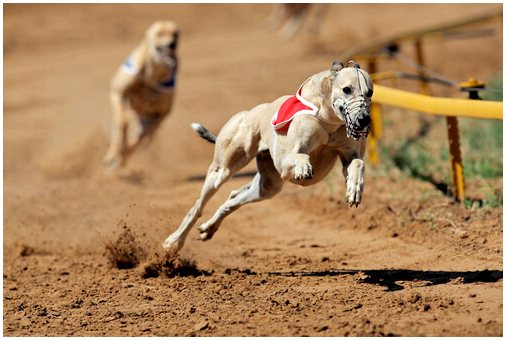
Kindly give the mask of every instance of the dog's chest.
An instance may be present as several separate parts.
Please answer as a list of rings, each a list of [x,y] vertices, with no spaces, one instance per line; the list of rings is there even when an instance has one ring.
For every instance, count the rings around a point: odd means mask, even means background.
[[[305,186],[314,184],[320,181],[328,175],[339,155],[339,151],[335,144],[325,143],[327,144],[321,144],[309,153],[310,160],[313,170],[313,177],[309,179],[298,180],[290,179],[289,181],[295,184]],[[287,135],[277,135],[273,134],[273,138],[271,148],[271,156],[277,171],[281,174],[283,170],[283,162],[286,156],[288,156],[291,152],[291,148],[286,144],[287,139]]]
[[[148,115],[154,113],[158,113],[162,114],[169,111],[173,100],[173,91],[162,91],[154,87],[150,84],[139,78],[128,90],[126,94],[132,108],[139,114]]]
[[[329,135],[329,140],[327,144],[327,148],[334,149],[340,151],[344,151],[355,147],[355,145],[359,143],[352,138],[347,136],[346,127],[343,125],[334,132]]]

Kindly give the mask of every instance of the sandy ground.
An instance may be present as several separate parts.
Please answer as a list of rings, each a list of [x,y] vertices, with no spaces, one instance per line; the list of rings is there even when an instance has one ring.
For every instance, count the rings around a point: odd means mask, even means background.
[[[364,200],[357,209],[346,206],[340,166],[322,183],[305,189],[289,185],[274,199],[245,207],[230,216],[210,242],[199,242],[193,230],[175,268],[163,267],[161,242],[179,223],[196,198],[214,148],[194,135],[188,125],[196,120],[216,132],[233,113],[294,92],[305,78],[328,67],[338,54],[355,43],[468,16],[500,5],[331,5],[318,39],[304,31],[288,43],[264,27],[272,5],[4,5],[4,132],[3,335],[10,336],[243,336],[360,336],[375,335],[422,336],[499,336],[503,334],[502,208],[465,209],[427,183],[398,172],[367,168]],[[108,175],[100,162],[107,148],[111,118],[108,100],[108,84],[113,71],[139,41],[149,23],[170,17],[181,25],[180,68],[175,108],[151,143],[142,148],[116,176]],[[427,66],[451,79],[466,80],[471,76],[487,80],[502,67],[502,27],[495,26],[497,34],[479,39],[427,41]],[[233,189],[248,183],[250,177],[239,177],[226,184],[204,211],[203,222]],[[140,263],[132,269],[118,269],[112,265],[124,251]],[[398,139],[405,121],[387,126],[385,138]],[[502,191],[502,179],[486,182]],[[468,183],[469,195],[482,184]],[[146,270],[155,258],[160,266]],[[253,163],[244,170],[255,170]],[[395,68],[388,62],[384,69]]]

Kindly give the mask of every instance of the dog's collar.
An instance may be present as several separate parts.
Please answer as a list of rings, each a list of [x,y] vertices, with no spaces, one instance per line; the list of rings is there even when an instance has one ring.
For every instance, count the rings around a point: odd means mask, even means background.
[[[168,78],[157,83],[153,87],[160,90],[174,90],[176,83],[176,77],[178,65],[176,61],[171,73]],[[127,73],[133,75],[138,75],[141,71],[135,64],[132,57],[129,55],[122,65],[122,69]]]
[[[171,90],[175,88],[176,80],[177,69],[178,67],[177,61],[176,60],[174,67],[173,67],[170,75],[167,79],[160,82],[159,82],[157,87],[162,90]]]

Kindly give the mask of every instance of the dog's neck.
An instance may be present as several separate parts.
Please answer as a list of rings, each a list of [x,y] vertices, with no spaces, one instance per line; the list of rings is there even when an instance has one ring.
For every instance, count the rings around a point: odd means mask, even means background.
[[[177,58],[174,65],[170,65],[160,60],[153,60],[148,58],[146,65],[145,75],[149,78],[154,81],[158,81],[160,83],[168,79],[173,73],[177,62]]]
[[[346,123],[338,117],[333,108],[331,100],[331,83],[329,87],[325,82],[330,82],[331,72],[327,70],[314,75],[304,84],[301,94],[303,98],[314,104],[318,109],[316,116],[320,121],[325,129],[331,134]]]
[[[155,89],[163,91],[169,90],[173,90],[175,86],[176,75],[177,69],[177,56],[174,57],[174,62],[172,65],[165,62],[164,61],[150,55],[148,50],[144,48],[144,58],[145,62],[143,66],[138,72],[138,76],[141,80],[149,85]]]

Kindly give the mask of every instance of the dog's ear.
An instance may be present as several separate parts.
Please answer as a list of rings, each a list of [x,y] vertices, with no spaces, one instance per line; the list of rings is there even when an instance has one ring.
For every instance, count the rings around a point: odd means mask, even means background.
[[[334,61],[331,67],[331,72],[335,74],[344,68],[344,66],[341,62],[336,60],[337,61]]]
[[[360,65],[354,61],[353,60],[349,60],[346,66],[347,67],[353,67],[359,69],[360,69]]]
[[[331,93],[332,86],[333,82],[337,76],[338,75],[336,74],[344,68],[344,64],[337,60],[335,60],[332,65],[330,69],[331,72],[329,77],[324,78],[321,84],[321,90],[324,98]]]

